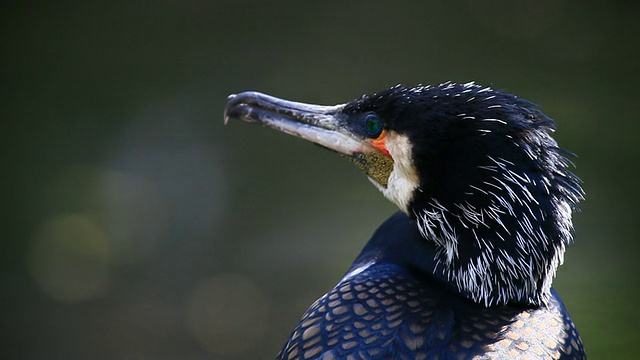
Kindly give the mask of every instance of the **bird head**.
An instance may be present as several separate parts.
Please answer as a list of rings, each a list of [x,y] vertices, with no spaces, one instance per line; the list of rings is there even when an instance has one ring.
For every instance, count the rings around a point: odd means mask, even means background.
[[[567,168],[571,163],[566,157],[571,154],[559,148],[552,136],[555,123],[528,101],[472,83],[460,84],[449,82],[434,86],[398,86],[339,105],[323,106],[289,101],[256,92],[246,92],[230,96],[225,111],[225,122],[231,117],[262,124],[307,140],[342,154],[354,162],[380,191],[414,221],[422,237],[435,245],[433,270],[472,300],[488,305],[515,302],[541,305],[549,298],[552,278],[563,259],[565,247],[572,239],[572,214],[583,195],[578,179]]]

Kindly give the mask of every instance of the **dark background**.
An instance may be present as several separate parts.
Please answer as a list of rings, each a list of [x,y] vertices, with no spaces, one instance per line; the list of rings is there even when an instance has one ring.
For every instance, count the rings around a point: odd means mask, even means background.
[[[395,210],[355,167],[331,153],[275,131],[234,121],[223,127],[222,112],[228,94],[245,90],[258,90],[294,100],[327,104],[339,103],[400,83],[407,84],[474,81],[516,94],[537,103],[560,124],[556,137],[561,145],[579,154],[576,173],[583,179],[588,198],[575,218],[577,236],[554,283],[576,322],[591,358],[621,359],[636,351],[640,335],[637,183],[640,77],[638,3],[561,1],[496,2],[280,1],[177,1],[44,4],[36,1],[0,5],[1,209],[1,351],[13,359],[272,359],[307,306],[334,285],[378,224]]]

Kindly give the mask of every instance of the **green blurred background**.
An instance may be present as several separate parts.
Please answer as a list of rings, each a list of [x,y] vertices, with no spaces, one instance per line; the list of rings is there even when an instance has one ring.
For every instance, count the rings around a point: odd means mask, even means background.
[[[583,179],[588,198],[575,218],[578,234],[554,283],[579,328],[590,358],[622,359],[633,353],[640,338],[637,182],[640,79],[638,3],[561,1],[496,2],[276,1],[182,1],[79,3],[4,2],[0,7],[0,114],[2,118],[1,237],[2,358],[10,359],[272,359],[307,306],[335,284],[378,224],[395,210],[355,167],[333,154],[292,137],[235,121],[223,127],[222,112],[228,93],[254,89],[299,101],[334,104],[394,85],[474,80],[534,101],[560,123],[557,138],[561,145],[579,154],[576,173]]]

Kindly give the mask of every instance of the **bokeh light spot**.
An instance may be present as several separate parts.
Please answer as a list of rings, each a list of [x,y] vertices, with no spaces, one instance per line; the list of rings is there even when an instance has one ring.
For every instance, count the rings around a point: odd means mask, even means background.
[[[53,217],[44,223],[35,235],[28,255],[27,262],[31,275],[43,291],[52,298],[64,302],[77,302],[98,297],[104,293],[108,287],[110,275],[110,262],[111,250],[106,232],[85,215],[81,214],[71,214]]]
[[[155,184],[150,179],[131,173],[116,171],[105,171],[100,175],[99,186],[101,205],[100,218],[109,234],[114,248],[114,262],[119,265],[137,263],[155,255],[161,246],[169,241],[167,236],[171,223],[165,201]]]

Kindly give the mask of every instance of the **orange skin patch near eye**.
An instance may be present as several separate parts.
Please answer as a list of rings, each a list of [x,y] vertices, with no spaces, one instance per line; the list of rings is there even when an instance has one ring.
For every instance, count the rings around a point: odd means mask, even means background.
[[[379,137],[375,139],[369,140],[372,146],[373,146],[381,152],[386,155],[390,157],[392,156],[390,154],[386,147],[386,134],[387,134],[386,130],[383,130]]]

